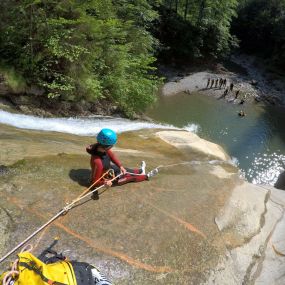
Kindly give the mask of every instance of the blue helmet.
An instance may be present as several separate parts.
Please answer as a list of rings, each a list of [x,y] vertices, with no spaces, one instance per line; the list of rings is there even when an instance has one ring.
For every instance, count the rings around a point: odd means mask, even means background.
[[[113,130],[106,128],[104,128],[98,133],[97,138],[98,143],[100,143],[102,145],[112,145],[116,144],[117,140],[117,136],[116,134]]]

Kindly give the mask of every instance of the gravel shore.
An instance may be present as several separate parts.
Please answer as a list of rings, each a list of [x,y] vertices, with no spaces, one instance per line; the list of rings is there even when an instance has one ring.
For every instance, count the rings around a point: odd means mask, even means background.
[[[190,94],[194,92],[200,92],[210,96],[214,96],[218,98],[223,98],[230,102],[239,103],[243,100],[249,102],[257,102],[262,101],[274,105],[285,105],[285,79],[275,78],[272,73],[267,73],[254,65],[255,59],[248,56],[241,55],[237,56],[232,56],[231,59],[232,65],[239,66],[244,72],[237,72],[227,68],[220,64],[218,64],[215,71],[209,70],[184,74],[180,72],[177,76],[174,72],[167,74],[168,82],[162,87],[162,95],[169,96],[184,92]],[[214,84],[213,87],[207,86],[208,79],[216,81],[222,79],[226,79],[226,86],[219,87],[219,85]],[[233,83],[233,90],[230,92],[230,84]],[[225,96],[225,90],[229,90]]]

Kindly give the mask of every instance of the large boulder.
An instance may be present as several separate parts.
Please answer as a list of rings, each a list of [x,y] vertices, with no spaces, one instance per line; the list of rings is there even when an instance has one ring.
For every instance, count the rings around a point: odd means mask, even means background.
[[[272,243],[273,236],[279,242],[279,246],[283,251],[285,248],[285,242],[281,238],[281,234],[284,233],[284,214],[285,196],[283,192],[270,187],[265,187],[256,186],[245,182],[235,187],[228,201],[221,210],[215,221],[221,233],[221,237],[223,240],[227,249],[227,253],[221,258],[217,267],[213,269],[207,284],[284,284],[284,279],[276,268],[284,270],[283,262],[282,264],[280,258],[274,251],[274,246]]]
[[[225,152],[221,146],[205,140],[193,133],[185,131],[160,131],[155,134],[164,141],[175,146],[179,148],[187,148],[192,150],[192,151],[201,153],[203,156],[210,157],[226,161],[230,160],[229,155]]]

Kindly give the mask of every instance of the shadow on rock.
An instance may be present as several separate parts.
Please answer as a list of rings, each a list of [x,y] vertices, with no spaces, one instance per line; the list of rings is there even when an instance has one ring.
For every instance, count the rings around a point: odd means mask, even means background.
[[[277,181],[274,186],[274,187],[278,189],[285,190],[285,171],[283,171],[279,176]]]
[[[0,165],[0,176],[2,176],[7,174],[11,171],[10,170],[7,166],[3,165]]]
[[[89,187],[90,186],[90,182],[91,170],[87,169],[72,169],[71,171],[70,169],[69,175],[72,180],[78,182],[78,184],[85,187]]]

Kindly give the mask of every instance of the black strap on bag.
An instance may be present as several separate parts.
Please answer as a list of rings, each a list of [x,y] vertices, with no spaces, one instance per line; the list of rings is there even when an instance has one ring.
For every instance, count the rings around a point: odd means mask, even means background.
[[[77,285],[97,285],[95,284],[109,285],[111,284],[102,273],[100,273],[96,268],[97,272],[101,275],[98,278],[93,276],[92,271],[95,267],[89,263],[83,262],[74,261],[70,261],[67,263],[70,268],[72,266],[76,279]],[[57,252],[51,248],[57,244],[58,240],[54,240],[53,243],[38,256],[39,259],[46,264],[56,263],[57,262],[62,261],[66,261],[67,258],[61,253],[57,253]],[[58,283],[50,283],[53,284],[63,285],[64,284]],[[34,270],[35,272],[35,269],[31,269],[29,270]],[[43,279],[46,282],[45,280]]]
[[[63,261],[67,259],[66,258],[61,252],[60,254],[58,253],[54,250],[52,248],[57,244],[58,240],[59,239],[55,239],[49,247],[47,248],[42,252],[40,254],[38,257],[40,260],[46,264],[49,264],[54,263],[59,261]]]
[[[24,267],[25,268],[34,272],[38,275],[39,275],[42,280],[48,284],[57,285],[69,285],[67,284],[55,281],[49,279],[45,276],[43,274],[41,270],[41,268],[39,268],[32,262],[19,262],[19,265]]]
[[[93,268],[92,265],[88,264],[89,263],[75,261],[71,261],[72,266],[76,277],[77,285],[94,285],[94,282],[91,270]]]

